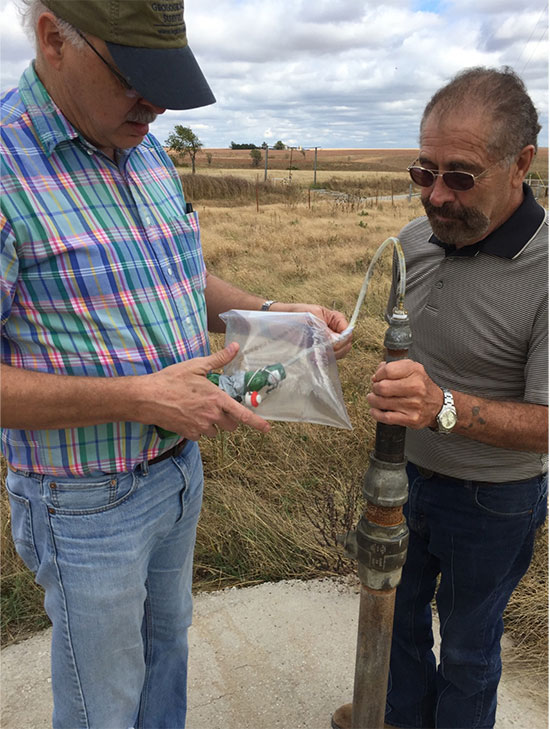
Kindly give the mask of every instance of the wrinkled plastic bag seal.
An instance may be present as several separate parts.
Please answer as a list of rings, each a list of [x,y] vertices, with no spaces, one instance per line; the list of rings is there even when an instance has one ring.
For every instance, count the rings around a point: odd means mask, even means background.
[[[268,366],[283,364],[286,376],[274,389],[263,391],[261,403],[252,409],[265,419],[278,421],[307,422],[348,429],[352,427],[344,402],[333,346],[333,338],[325,322],[308,312],[265,312],[234,309],[219,315],[226,325],[225,343],[237,342],[240,350],[235,357],[224,369],[223,374],[238,378],[244,371],[255,371]]]

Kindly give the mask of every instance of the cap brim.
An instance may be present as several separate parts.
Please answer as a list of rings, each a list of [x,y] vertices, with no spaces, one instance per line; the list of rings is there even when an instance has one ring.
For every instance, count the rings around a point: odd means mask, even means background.
[[[148,101],[157,106],[169,109],[188,109],[200,107],[215,103],[215,98],[189,46],[167,49],[152,49],[126,46],[107,42],[108,49],[115,63],[134,89]]]

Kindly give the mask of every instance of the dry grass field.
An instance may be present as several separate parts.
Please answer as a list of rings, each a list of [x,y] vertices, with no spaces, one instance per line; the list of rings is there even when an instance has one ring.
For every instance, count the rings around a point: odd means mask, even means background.
[[[362,172],[403,173],[407,177],[406,169],[416,158],[418,149],[325,149],[319,148],[317,152],[317,182],[326,177],[326,173],[346,176],[353,173]],[[226,172],[238,169],[240,175],[251,170],[254,176],[257,172],[262,180],[264,175],[264,150],[260,150],[263,156],[257,167],[253,167],[249,150],[236,150],[219,148],[201,149],[196,158],[197,172],[202,174]],[[288,177],[289,167],[293,179],[296,172],[310,172],[308,184],[313,180],[313,174],[315,154],[313,148],[302,151],[298,149],[273,150],[268,149],[268,177]],[[548,181],[548,147],[540,147],[531,170]],[[182,160],[189,164],[189,158]]]
[[[195,566],[195,590],[207,590],[294,578],[304,579],[327,575],[345,574],[355,570],[336,545],[336,537],[355,525],[361,508],[361,482],[373,444],[374,426],[365,403],[371,375],[382,357],[382,341],[386,327],[383,315],[390,280],[391,256],[389,249],[379,262],[355,332],[352,353],[338,365],[344,398],[354,429],[349,431],[309,424],[275,423],[267,437],[246,429],[201,441],[205,467],[205,501],[198,532]],[[212,272],[262,296],[279,300],[317,302],[351,315],[369,262],[378,247],[389,235],[396,235],[405,223],[422,213],[418,199],[368,200],[354,194],[340,201],[309,192],[304,185],[268,185],[256,196],[255,185],[234,168],[235,189],[224,177],[216,191],[200,196],[207,175],[198,175],[191,199],[199,212],[206,263]],[[507,616],[507,630],[523,647],[526,664],[532,670],[543,671],[546,664],[547,528],[540,533],[534,565],[513,597]],[[12,549],[7,504],[2,494],[2,599],[3,641],[15,640],[47,623],[41,605],[42,595]],[[387,169],[382,173],[395,180],[411,156],[397,149],[383,165],[395,161],[397,170]],[[223,346],[223,335],[212,336],[213,351]],[[363,164],[375,164],[374,156],[364,150]],[[359,150],[334,150],[334,159]],[[184,176],[184,188],[192,184],[190,175]],[[366,175],[381,175],[381,170],[364,171]]]
[[[381,150],[355,149],[326,149],[318,148],[317,153],[317,170],[342,171],[374,171],[393,172],[404,170],[415,159],[417,149],[385,149]],[[196,156],[197,165],[201,168],[207,167],[231,169],[244,169],[253,165],[249,150],[217,149],[203,149]],[[281,150],[268,149],[268,168],[275,170],[288,170],[290,166],[305,170],[314,170],[315,149],[288,149]],[[261,149],[262,157],[258,169],[264,170],[264,150]],[[212,156],[209,164],[208,155]]]
[[[264,150],[258,166],[253,165],[249,150],[215,149],[202,149],[196,156],[196,171],[198,177],[211,176],[225,179],[228,175],[248,182],[253,185],[272,185],[291,184],[305,189],[313,187],[340,191],[357,196],[399,195],[408,193],[412,188],[407,168],[415,159],[418,149],[317,149],[317,166],[314,174],[314,150],[269,150],[267,172],[265,166]],[[541,193],[544,200],[544,188],[548,198],[548,147],[539,149],[531,169],[531,176],[541,180]],[[175,155],[174,160],[185,177],[190,170],[189,158]]]

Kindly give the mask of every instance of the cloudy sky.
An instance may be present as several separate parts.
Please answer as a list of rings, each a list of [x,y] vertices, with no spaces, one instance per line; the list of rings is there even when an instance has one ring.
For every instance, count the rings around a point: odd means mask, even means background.
[[[165,112],[151,128],[162,142],[177,123],[191,127],[206,147],[228,147],[231,141],[274,144],[278,139],[293,146],[351,148],[416,148],[419,116],[431,94],[462,68],[477,65],[497,67],[510,64],[522,77],[540,113],[543,128],[538,144],[548,147],[548,6],[545,0],[370,0],[185,0],[189,42],[217,98],[217,104],[198,110]],[[13,0],[0,0],[1,87],[13,86],[33,55],[32,46],[20,29]]]

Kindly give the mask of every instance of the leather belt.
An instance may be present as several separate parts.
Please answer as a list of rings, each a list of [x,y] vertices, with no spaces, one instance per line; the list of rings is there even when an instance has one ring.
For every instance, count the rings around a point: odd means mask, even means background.
[[[165,460],[169,458],[179,456],[187,444],[189,439],[185,438],[167,451],[149,460],[148,463],[149,466],[156,464]]]
[[[417,470],[422,477],[426,479],[430,479],[433,477],[451,480],[456,481],[464,481],[461,479],[443,474],[434,471],[417,465],[413,464]]]
[[[463,483],[467,481],[473,485],[482,486],[493,486],[496,484],[513,483],[520,484],[524,482],[530,481],[538,476],[535,476],[515,481],[505,482],[495,482],[479,481],[467,479],[462,479],[439,473],[419,466],[411,462],[421,476],[426,479],[436,478],[440,478]]]

